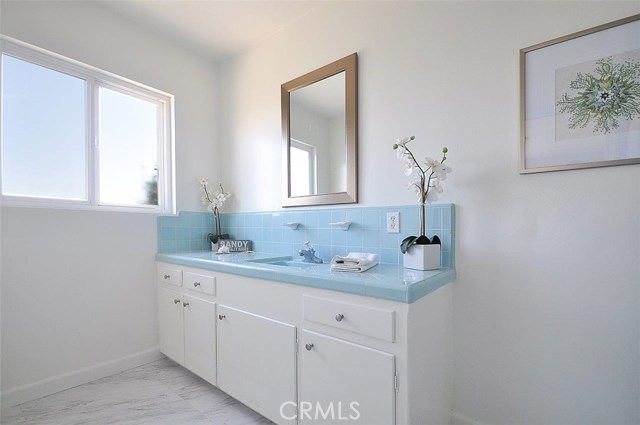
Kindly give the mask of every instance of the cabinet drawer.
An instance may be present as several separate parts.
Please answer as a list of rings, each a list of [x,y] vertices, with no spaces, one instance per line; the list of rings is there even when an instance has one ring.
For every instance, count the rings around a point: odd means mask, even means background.
[[[208,276],[191,272],[184,272],[184,283],[185,287],[189,289],[197,292],[215,295],[215,285],[216,281],[214,276]]]
[[[172,268],[164,266],[158,266],[157,277],[159,282],[165,283],[177,286],[182,286],[182,270],[177,268]]]
[[[308,321],[314,322],[391,342],[395,342],[395,311],[375,308],[367,306],[335,301],[328,299],[320,298],[309,296],[304,296],[304,319]]]

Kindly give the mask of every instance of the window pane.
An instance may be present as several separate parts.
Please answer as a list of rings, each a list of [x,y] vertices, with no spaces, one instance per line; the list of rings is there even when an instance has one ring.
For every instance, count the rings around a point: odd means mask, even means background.
[[[81,79],[3,54],[2,109],[3,113],[2,194],[80,200],[87,200],[86,181],[86,82]]]
[[[100,203],[130,205],[158,205],[157,187],[158,175],[158,144],[161,136],[159,118],[160,106],[159,104],[103,87],[101,86],[99,96],[99,129],[100,149],[99,153],[100,179]]]
[[[310,161],[310,152],[291,146],[290,149],[290,170],[291,176],[290,180],[291,188],[291,196],[303,196],[311,194],[310,187],[311,183],[310,178],[311,174]]]

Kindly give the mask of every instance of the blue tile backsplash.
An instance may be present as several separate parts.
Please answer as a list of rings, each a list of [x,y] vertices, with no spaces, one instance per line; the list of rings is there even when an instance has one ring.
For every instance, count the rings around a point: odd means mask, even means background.
[[[221,213],[221,225],[223,233],[229,233],[233,239],[252,239],[254,251],[297,257],[299,249],[306,240],[311,241],[319,257],[328,262],[335,255],[345,255],[349,252],[367,252],[380,254],[380,263],[401,264],[403,259],[398,246],[405,237],[418,234],[419,206],[404,206],[400,207],[375,207],[315,209],[289,211],[240,213]],[[210,246],[207,235],[214,230],[212,213],[183,211],[176,216],[159,216],[158,221],[158,253],[210,250]],[[455,206],[451,204],[427,205],[426,216],[426,232],[428,236],[438,235],[442,242],[442,267],[455,267]],[[387,212],[400,212],[400,233],[386,233]],[[352,222],[348,232],[332,227],[331,222],[348,221]],[[282,224],[292,222],[301,223],[296,231]]]

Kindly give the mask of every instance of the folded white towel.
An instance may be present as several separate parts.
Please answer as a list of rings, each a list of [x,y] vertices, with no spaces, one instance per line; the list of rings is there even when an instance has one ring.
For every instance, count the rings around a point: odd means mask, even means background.
[[[354,265],[361,266],[359,265],[377,264],[378,260],[378,254],[368,253],[351,252],[346,256],[334,256],[331,262],[332,264],[349,265]]]
[[[362,266],[343,266],[335,264],[331,265],[331,269],[329,269],[333,272],[354,272],[358,273],[363,272],[377,265],[377,263],[375,264],[370,264]]]
[[[331,271],[348,272],[363,272],[378,264],[378,254],[350,252],[347,256],[334,256],[331,261]]]

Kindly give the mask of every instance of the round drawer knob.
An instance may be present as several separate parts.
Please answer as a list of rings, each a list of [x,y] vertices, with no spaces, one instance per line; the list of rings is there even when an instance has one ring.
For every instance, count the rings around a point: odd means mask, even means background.
[[[186,307],[190,305],[189,302],[184,302],[183,305],[183,307]]]
[[[219,317],[219,320],[223,320],[226,316],[221,314],[217,317]]]
[[[201,285],[200,282],[195,282],[193,283],[194,287],[197,287]]]
[[[335,316],[335,320],[339,322],[340,322],[344,319],[344,315],[342,314],[338,314]]]
[[[308,344],[305,344],[305,347],[307,351],[311,351],[314,347],[314,344],[310,343],[306,343]]]
[[[174,299],[173,302],[174,300],[174,304],[178,304],[182,301],[179,299]]]
[[[165,280],[170,279],[170,275],[165,274],[164,277]]]

